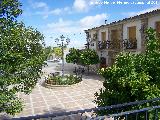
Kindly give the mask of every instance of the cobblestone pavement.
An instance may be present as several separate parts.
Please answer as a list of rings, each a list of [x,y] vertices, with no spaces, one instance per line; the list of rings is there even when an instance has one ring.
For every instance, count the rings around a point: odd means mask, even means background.
[[[37,85],[30,95],[19,94],[19,97],[23,99],[24,103],[25,106],[23,111],[19,114],[18,113],[16,117],[25,116],[35,115],[39,114],[50,113],[62,112],[76,110],[81,110],[89,108],[93,108],[97,106],[96,105],[93,101],[94,99],[94,93],[100,89],[101,87],[102,89],[102,82],[98,80],[84,79],[82,82],[72,86],[68,87],[57,87],[50,89],[44,87],[38,84]]]

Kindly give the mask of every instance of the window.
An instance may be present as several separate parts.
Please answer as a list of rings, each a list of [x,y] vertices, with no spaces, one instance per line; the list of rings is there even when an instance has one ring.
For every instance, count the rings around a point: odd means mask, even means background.
[[[116,49],[120,49],[120,42],[119,39],[120,41],[119,35],[119,31],[117,30],[111,30],[111,40],[113,44],[113,48]]]
[[[159,37],[160,39],[160,21],[159,21],[157,22],[156,23],[156,27],[157,37]]]
[[[128,39],[133,41],[134,40],[136,39],[136,26],[131,26],[133,27],[128,27]]]
[[[94,46],[94,43],[92,43],[91,46]]]
[[[106,41],[106,32],[101,32],[101,39],[102,41]]]
[[[136,49],[137,47],[136,33],[136,26],[131,26],[133,27],[128,27],[128,41],[127,48],[130,49]]]

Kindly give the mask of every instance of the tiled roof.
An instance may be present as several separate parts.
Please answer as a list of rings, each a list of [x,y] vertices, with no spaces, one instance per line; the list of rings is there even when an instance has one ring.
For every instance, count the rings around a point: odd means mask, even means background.
[[[139,19],[146,17],[150,15],[158,14],[159,13],[160,15],[160,9],[157,9],[150,12],[147,12],[143,14],[138,15],[131,17],[122,19],[122,20],[115,21],[108,24],[102,25],[98,27],[95,27],[84,31],[87,32],[89,30],[93,30],[99,28],[107,26],[112,25],[123,22],[130,20],[135,20],[133,19],[141,18]]]

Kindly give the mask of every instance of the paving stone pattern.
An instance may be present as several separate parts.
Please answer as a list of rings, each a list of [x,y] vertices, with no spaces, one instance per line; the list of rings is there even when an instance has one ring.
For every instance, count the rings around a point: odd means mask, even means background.
[[[25,95],[21,93],[18,94],[19,97],[23,99],[24,103],[24,110],[20,113],[16,115],[16,117],[27,116],[35,115],[39,114],[52,113],[63,112],[67,111],[80,110],[91,108],[93,108],[97,106],[93,101],[95,98],[94,99],[94,94],[97,90],[98,92],[101,87],[102,89],[102,82],[98,80],[96,80],[84,79],[82,82],[75,85],[73,85],[69,87],[55,87],[51,89],[46,88],[38,84],[37,85],[30,95]]]

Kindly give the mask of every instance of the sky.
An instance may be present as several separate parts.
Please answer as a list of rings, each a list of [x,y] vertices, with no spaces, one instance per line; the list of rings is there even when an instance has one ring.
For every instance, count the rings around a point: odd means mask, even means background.
[[[27,26],[31,26],[37,29],[42,33],[44,33],[46,46],[56,46],[55,39],[60,37],[63,34],[65,37],[65,39],[69,38],[70,39],[70,43],[68,47],[82,48],[86,42],[86,36],[84,32],[84,30],[99,26],[105,24],[105,20],[107,20],[107,23],[133,16],[154,10],[160,8],[160,0],[150,0],[152,1],[146,0],[19,0],[22,4],[22,8],[23,12],[21,16],[19,17],[19,21],[23,21],[26,25]]]

